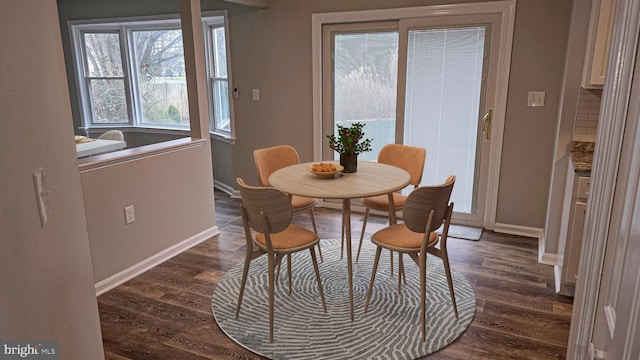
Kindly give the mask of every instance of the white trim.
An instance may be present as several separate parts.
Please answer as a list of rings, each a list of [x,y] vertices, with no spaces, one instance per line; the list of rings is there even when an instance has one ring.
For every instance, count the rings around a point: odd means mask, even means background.
[[[610,337],[613,339],[615,330],[616,320],[616,312],[615,310],[612,306],[608,305],[604,307],[604,312],[609,332]]]
[[[322,25],[329,24],[389,20],[433,16],[500,13],[502,17],[501,39],[499,44],[500,52],[498,61],[497,88],[496,99],[493,109],[493,126],[492,135],[494,139],[491,144],[487,193],[483,228],[490,230],[494,230],[497,207],[497,196],[498,190],[507,96],[515,14],[516,0],[510,0],[462,4],[456,4],[401,8],[312,14],[312,49],[313,93],[313,117],[314,159],[319,161],[322,157],[322,126]]]
[[[97,155],[92,157],[82,158],[78,160],[80,173],[83,173],[113,166],[118,166],[122,164],[175,152],[185,151],[191,149],[203,146],[207,140],[203,139],[182,138],[134,148],[121,150],[116,152]]]
[[[493,230],[498,233],[503,233],[513,235],[536,238],[538,241],[538,262],[544,264],[553,266],[562,265],[561,255],[550,253],[544,253],[544,235],[545,233],[543,228],[539,228],[516,225],[500,223],[496,223]]]
[[[544,233],[544,229],[540,228],[508,224],[500,223],[495,223],[493,231],[500,233],[536,238],[540,241],[542,240]]]
[[[271,0],[223,0],[226,2],[234,3],[247,6],[261,8],[267,8],[271,6]]]
[[[600,291],[600,283],[604,266],[604,259],[610,227],[617,177],[620,167],[620,158],[631,92],[640,28],[640,0],[618,0],[615,14],[611,47],[603,93],[602,105],[598,124],[596,146],[594,155],[586,217],[580,256],[578,278],[583,280],[576,284],[574,303],[566,359],[584,359],[593,356],[590,352]]]
[[[538,262],[542,264],[554,266],[562,266],[563,256],[558,254],[550,253],[544,253],[540,254],[539,252],[539,257]]]
[[[554,266],[554,279],[555,289],[556,293],[560,293],[562,288],[562,262],[558,263],[560,264]]]
[[[158,134],[180,136],[190,136],[190,129],[186,128],[183,129],[163,127],[137,126],[133,126],[127,125],[123,126],[119,126],[109,126],[79,127],[85,134],[90,137],[96,134],[115,129],[119,130],[125,133],[141,133]]]
[[[112,276],[95,284],[96,297],[118,286],[129,280],[134,278],[156,266],[180,254],[196,245],[213,237],[220,233],[218,227],[214,226],[188,238],[156,254]]]
[[[234,192],[234,188],[233,187],[222,182],[218,180],[214,180],[214,187],[223,192],[231,196],[232,196]]]

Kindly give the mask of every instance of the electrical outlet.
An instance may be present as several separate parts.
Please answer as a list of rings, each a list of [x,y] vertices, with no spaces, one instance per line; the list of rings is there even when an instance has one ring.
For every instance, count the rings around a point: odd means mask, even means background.
[[[543,107],[545,102],[545,91],[530,91],[528,94],[528,99],[527,106],[534,107]]]
[[[256,88],[254,89],[252,89],[252,100],[257,101],[261,100],[260,99],[260,90]]]
[[[135,221],[135,216],[134,207],[135,206],[131,205],[124,208],[125,216],[125,223],[128,224],[129,224]]]

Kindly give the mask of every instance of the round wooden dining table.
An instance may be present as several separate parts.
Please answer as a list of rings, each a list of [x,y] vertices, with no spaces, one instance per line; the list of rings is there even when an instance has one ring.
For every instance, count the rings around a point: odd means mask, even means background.
[[[289,166],[275,171],[269,178],[269,183],[274,187],[288,194],[314,198],[329,199],[342,199],[343,225],[345,229],[347,246],[348,278],[351,316],[351,320],[354,320],[352,269],[350,208],[352,199],[388,194],[391,208],[389,214],[389,220],[392,224],[396,222],[395,211],[393,207],[392,193],[405,187],[410,183],[410,174],[403,169],[390,165],[374,162],[365,162],[359,161],[357,167],[357,172],[351,173],[338,173],[332,178],[321,178],[308,171],[314,163],[303,163]]]

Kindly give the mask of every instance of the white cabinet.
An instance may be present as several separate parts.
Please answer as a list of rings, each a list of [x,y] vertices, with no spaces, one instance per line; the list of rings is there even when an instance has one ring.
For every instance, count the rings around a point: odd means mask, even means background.
[[[579,201],[574,204],[572,221],[567,241],[566,254],[564,259],[566,264],[563,266],[564,274],[564,283],[575,285],[577,279],[578,267],[578,263],[583,232],[584,221],[586,210],[586,202]]]
[[[577,176],[574,181],[572,197],[572,207],[569,218],[569,229],[568,229],[564,255],[564,262],[562,270],[562,279],[564,284],[575,285],[577,279],[579,258],[583,232],[590,178],[589,176]]]
[[[609,54],[616,0],[593,0],[589,29],[584,67],[583,72],[582,87],[587,88],[600,88],[604,83],[606,72],[608,58]]]

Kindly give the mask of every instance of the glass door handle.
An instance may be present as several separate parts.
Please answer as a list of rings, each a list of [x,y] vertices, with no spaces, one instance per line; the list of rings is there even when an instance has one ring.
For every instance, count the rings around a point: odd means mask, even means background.
[[[482,130],[484,138],[488,140],[490,137],[491,124],[492,114],[492,109],[489,109],[485,115],[483,116],[482,125]]]

